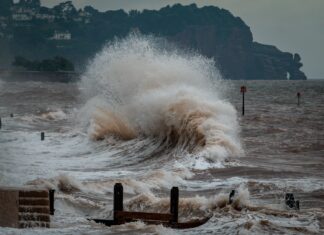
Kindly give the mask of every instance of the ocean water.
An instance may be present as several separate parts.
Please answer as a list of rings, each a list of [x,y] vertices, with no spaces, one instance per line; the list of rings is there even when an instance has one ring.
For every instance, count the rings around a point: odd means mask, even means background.
[[[324,227],[324,80],[296,81],[224,81],[212,61],[197,54],[165,49],[155,39],[131,36],[122,41],[116,41],[108,45],[90,62],[80,82],[71,84],[42,82],[5,82],[0,80],[0,115],[2,119],[2,128],[0,132],[0,186],[37,186],[56,189],[55,215],[51,218],[51,229],[24,229],[0,228],[0,234],[323,234]],[[184,221],[211,216],[207,223],[197,228],[182,230],[176,230],[157,225],[149,225],[139,222],[110,227],[94,223],[86,218],[112,219],[113,186],[117,182],[124,183],[124,206],[126,210],[152,212],[169,212],[169,189],[178,185],[180,192],[179,220]],[[300,211],[287,208],[284,199],[286,193],[294,193],[296,199],[300,201]],[[241,115],[241,85],[248,87],[245,96],[245,116]],[[232,189],[236,190],[235,203],[228,205],[228,196]],[[297,92],[301,93],[300,106],[297,105]],[[41,131],[45,131],[45,141],[40,141]]]

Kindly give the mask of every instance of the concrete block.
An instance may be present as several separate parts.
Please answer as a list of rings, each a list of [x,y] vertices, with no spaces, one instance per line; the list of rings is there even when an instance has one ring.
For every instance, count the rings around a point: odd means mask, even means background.
[[[19,199],[19,193],[17,190],[11,189],[0,189],[0,226],[5,227],[12,227],[17,228],[19,225],[18,217]]]
[[[0,227],[28,228],[31,227],[50,227],[50,207],[49,194],[48,190],[44,189],[34,188],[8,188],[0,187]]]

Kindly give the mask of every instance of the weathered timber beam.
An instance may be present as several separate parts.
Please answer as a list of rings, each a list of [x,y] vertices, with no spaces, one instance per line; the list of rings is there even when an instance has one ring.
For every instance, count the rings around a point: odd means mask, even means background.
[[[116,210],[115,215],[118,221],[121,220],[150,220],[154,221],[155,220],[163,222],[170,222],[173,217],[174,216],[170,214],[156,213],[138,212],[121,211],[117,211]]]

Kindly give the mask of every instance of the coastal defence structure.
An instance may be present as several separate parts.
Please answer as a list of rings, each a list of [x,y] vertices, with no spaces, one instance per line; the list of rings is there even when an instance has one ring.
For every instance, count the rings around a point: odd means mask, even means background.
[[[80,78],[80,73],[73,72],[69,72],[61,71],[56,72],[34,71],[23,71],[1,70],[0,68],[0,79],[7,81],[34,81],[55,82],[74,82],[79,80]]]
[[[30,188],[0,188],[0,227],[26,228],[31,227],[50,227],[50,215],[54,215],[54,190],[41,189],[37,188],[32,189]]]
[[[97,223],[101,223],[107,226],[120,225],[126,223],[137,221],[142,221],[147,224],[158,224],[175,229],[185,229],[197,227],[207,222],[211,217],[206,217],[201,219],[197,219],[185,222],[179,222],[178,219],[179,197],[179,191],[178,187],[172,187],[170,194],[170,213],[155,213],[127,211],[124,210],[123,201],[123,187],[121,183],[116,183],[114,187],[114,193],[113,220],[101,219],[87,219],[92,220]]]

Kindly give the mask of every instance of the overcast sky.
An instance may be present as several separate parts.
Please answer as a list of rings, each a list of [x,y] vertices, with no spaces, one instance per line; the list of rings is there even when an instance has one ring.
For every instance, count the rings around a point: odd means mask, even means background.
[[[209,5],[213,5],[230,10],[234,15],[242,18],[251,28],[255,41],[276,46],[281,50],[300,54],[304,65],[302,69],[309,78],[324,78],[324,4],[324,0],[223,0],[200,0],[196,1],[192,0],[73,0],[76,7],[80,8],[86,5],[91,5],[101,11],[109,10],[122,9],[127,11],[131,9],[158,9],[167,5],[176,3],[187,4],[195,3],[199,6]],[[64,0],[42,0],[42,4],[48,6],[53,6],[60,2],[64,2]]]

